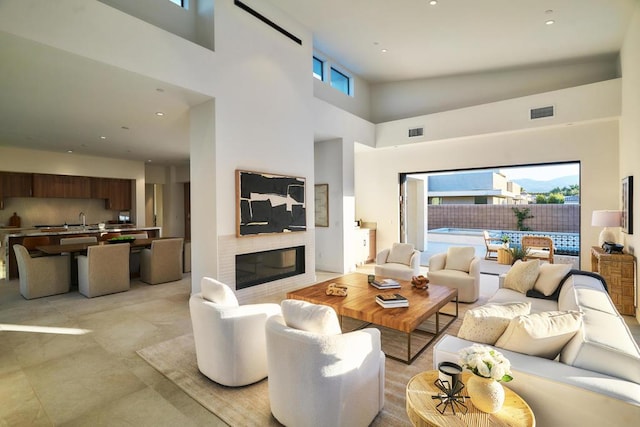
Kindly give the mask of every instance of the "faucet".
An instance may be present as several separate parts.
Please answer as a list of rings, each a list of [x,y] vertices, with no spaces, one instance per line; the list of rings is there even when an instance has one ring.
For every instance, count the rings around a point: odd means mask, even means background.
[[[79,215],[79,219],[80,219],[82,223],[82,227],[85,228],[86,224],[86,216],[84,212],[80,212]]]

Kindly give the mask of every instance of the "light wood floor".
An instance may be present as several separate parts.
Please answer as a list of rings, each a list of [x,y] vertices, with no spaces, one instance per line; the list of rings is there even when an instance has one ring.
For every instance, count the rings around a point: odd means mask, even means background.
[[[191,277],[187,274],[182,281],[152,286],[133,280],[131,290],[123,293],[88,299],[76,292],[27,301],[19,295],[17,280],[0,280],[0,425],[67,425],[71,426],[132,425],[174,426],[225,425],[220,419],[205,409],[140,358],[135,352],[141,348],[191,332],[188,304]],[[628,321],[638,341],[640,328],[634,318],[628,317]],[[336,274],[317,272],[317,281],[330,279]],[[270,300],[279,301],[283,297],[275,294]],[[487,276],[487,282],[496,283],[495,277]],[[366,273],[372,266],[365,266],[361,270]],[[491,288],[480,292],[493,292]]]

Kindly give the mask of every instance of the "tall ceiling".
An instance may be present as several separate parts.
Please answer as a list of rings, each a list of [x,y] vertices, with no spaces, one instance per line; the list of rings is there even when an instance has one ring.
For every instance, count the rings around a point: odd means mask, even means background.
[[[433,6],[426,0],[262,0],[271,2],[311,30],[315,49],[371,83],[376,83],[518,67],[534,66],[555,61],[569,62],[619,51],[636,0],[440,0]],[[84,154],[142,161],[152,160],[156,164],[180,164],[189,160],[188,109],[207,100],[206,96],[11,35],[0,31],[0,145],[52,151],[74,151],[69,155]],[[556,21],[552,26],[544,23],[549,19]]]
[[[619,52],[636,0],[438,0],[433,6],[426,0],[268,0],[313,31],[313,45],[315,49],[371,83],[415,79],[537,65],[558,61],[569,62],[591,57]],[[555,21],[551,26],[545,23],[550,20]]]

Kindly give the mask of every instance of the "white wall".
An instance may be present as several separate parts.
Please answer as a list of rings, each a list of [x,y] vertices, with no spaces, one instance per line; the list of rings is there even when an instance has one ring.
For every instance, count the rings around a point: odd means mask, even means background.
[[[187,10],[167,0],[97,0],[99,1],[177,35],[207,48],[213,49],[213,29],[207,32],[206,28],[213,25],[212,21],[203,19],[206,14],[198,13],[202,9],[206,9],[206,4],[212,1],[190,0]]]
[[[636,257],[640,256],[640,137],[640,8],[640,4],[637,4],[628,30],[626,35],[621,53],[622,79],[622,111],[620,131],[620,179],[626,176],[634,176],[634,213],[633,217],[634,229],[634,235],[623,235],[623,242],[628,252],[633,253]],[[640,269],[636,268],[636,317],[640,322],[640,297],[637,286],[640,282]]]
[[[527,128],[531,129],[570,124],[580,121],[619,117],[621,109],[621,78],[586,85],[471,107],[383,123],[376,126],[376,144],[378,148],[440,140],[500,132],[518,131]],[[555,117],[533,120],[529,120],[529,109],[549,105],[555,106]],[[408,129],[417,126],[424,126],[424,136],[408,138]]]
[[[311,46],[311,34],[273,7],[258,1],[246,2],[250,6],[303,39],[303,46],[297,44],[234,5],[231,0],[216,1],[216,55],[222,66],[208,70],[215,79],[215,108],[211,108],[216,124],[209,133],[198,128],[209,126],[202,118],[190,131],[202,137],[191,136],[191,176],[192,226],[194,230],[208,229],[204,234],[192,233],[192,251],[193,255],[192,282],[194,291],[198,290],[201,275],[212,275],[235,287],[235,254],[299,245],[306,246],[306,274],[239,291],[239,297],[259,296],[263,293],[289,289],[315,280],[314,237],[313,213],[313,136],[310,106],[312,96],[312,76],[310,70]],[[307,232],[286,233],[236,238],[236,196],[235,173],[237,169],[288,175],[306,178]]]
[[[596,209],[614,209],[618,204],[618,194],[610,190],[619,186],[618,173],[618,119],[579,123],[572,125],[451,139],[361,152],[356,157],[356,192],[357,196],[356,215],[378,222],[377,242],[379,247],[388,247],[399,238],[399,191],[398,178],[400,172],[410,172],[492,167],[565,161],[581,161],[581,264],[583,268],[590,270],[589,248],[596,243],[599,230],[590,225],[591,212]]]
[[[602,57],[586,60],[576,64],[555,64],[525,69],[495,70],[480,73],[375,84],[371,85],[371,121],[378,123],[478,105],[602,81],[619,77],[617,55],[609,55]]]
[[[314,143],[315,178],[316,184],[328,184],[329,195],[329,227],[315,227],[316,266],[318,270],[343,273],[344,269],[345,249],[345,242],[343,214],[344,209],[343,196],[343,173],[342,138]]]

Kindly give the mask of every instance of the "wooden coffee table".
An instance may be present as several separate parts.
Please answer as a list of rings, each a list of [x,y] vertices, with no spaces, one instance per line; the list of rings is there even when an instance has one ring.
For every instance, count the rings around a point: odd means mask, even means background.
[[[379,290],[368,283],[366,274],[358,273],[352,273],[340,277],[287,293],[287,298],[302,300],[313,303],[331,306],[341,318],[348,317],[402,332],[407,335],[407,357],[404,359],[387,354],[388,357],[410,364],[458,317],[458,306],[457,289],[430,284],[428,290],[421,290],[412,287],[409,281],[399,281],[401,285],[400,289]],[[376,303],[375,296],[379,294],[392,294],[398,293],[409,299],[409,307],[395,308],[384,308]],[[411,336],[415,333],[431,335],[430,339],[413,356],[411,352]],[[330,283],[336,283],[347,287],[349,294],[345,297],[326,295],[325,291]],[[435,332],[427,331],[417,328],[424,322],[435,315]],[[455,314],[440,311],[450,302],[455,302]],[[440,318],[441,314],[451,318],[446,324],[441,325]],[[382,278],[376,277],[377,281]]]
[[[514,427],[518,426],[529,427],[535,427],[535,417],[529,405],[515,392],[503,385],[505,392],[505,401],[501,410],[493,414],[484,413],[475,408],[471,399],[466,399],[465,404],[469,411],[465,414],[458,412],[454,415],[449,407],[443,415],[435,408],[441,400],[431,398],[438,395],[439,391],[434,383],[438,378],[438,371],[433,370],[420,373],[415,376],[408,382],[406,390],[406,408],[408,416],[413,426],[461,426]],[[462,375],[462,381],[466,384],[471,374],[465,371]]]

